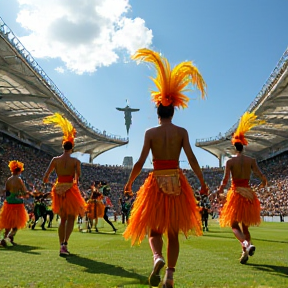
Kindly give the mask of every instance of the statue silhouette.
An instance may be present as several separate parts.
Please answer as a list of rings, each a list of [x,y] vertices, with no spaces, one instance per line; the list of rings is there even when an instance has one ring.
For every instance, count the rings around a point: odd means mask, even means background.
[[[125,108],[117,108],[117,107],[115,108],[119,111],[124,111],[125,124],[126,126],[127,134],[129,134],[129,130],[132,123],[132,112],[136,112],[140,110],[141,109],[138,109],[130,108],[128,104]]]

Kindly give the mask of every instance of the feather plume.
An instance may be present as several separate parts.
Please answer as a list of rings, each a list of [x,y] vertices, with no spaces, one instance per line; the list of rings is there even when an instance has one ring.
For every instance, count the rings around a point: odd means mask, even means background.
[[[247,145],[248,143],[247,139],[245,137],[245,133],[247,132],[254,127],[257,126],[261,125],[266,123],[265,120],[261,120],[257,119],[257,117],[254,112],[250,112],[246,111],[240,119],[238,126],[231,140],[231,141],[233,145],[238,142],[242,143],[242,145]]]
[[[60,114],[58,113],[54,113],[53,115],[45,117],[43,120],[43,123],[46,124],[54,124],[55,127],[60,127],[62,130],[64,135],[63,136],[63,144],[66,142],[71,142],[73,146],[74,144],[74,139],[76,135],[76,130],[73,126],[70,121],[65,118]]]
[[[151,91],[151,97],[158,107],[160,103],[164,106],[167,106],[171,104],[175,107],[181,108],[186,108],[189,100],[191,99],[182,93],[190,91],[192,89],[184,89],[190,84],[194,85],[201,93],[201,98],[205,100],[206,92],[206,84],[200,73],[197,68],[193,65],[192,61],[186,61],[181,63],[177,65],[171,70],[170,65],[167,59],[158,53],[148,49],[144,48],[138,50],[131,58],[138,61],[143,62],[147,62],[152,64],[156,70],[156,78],[150,77],[156,86],[159,91]]]
[[[17,168],[20,169],[20,172],[24,171],[24,163],[21,162],[16,160],[13,160],[9,162],[8,167],[9,167],[11,172],[13,173]]]

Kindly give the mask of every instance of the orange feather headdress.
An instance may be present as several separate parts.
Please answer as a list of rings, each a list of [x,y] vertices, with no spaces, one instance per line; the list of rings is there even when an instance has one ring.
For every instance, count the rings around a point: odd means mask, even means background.
[[[74,147],[74,139],[76,135],[76,130],[73,126],[70,121],[65,118],[60,114],[58,113],[54,113],[53,115],[45,117],[43,120],[43,123],[46,124],[54,124],[55,127],[59,127],[62,129],[64,136],[63,134],[63,139],[62,144],[64,144],[66,142],[71,142]]]
[[[247,145],[248,143],[247,139],[245,137],[245,133],[251,129],[252,128],[259,125],[265,124],[265,120],[257,120],[257,117],[254,112],[245,112],[242,117],[241,117],[239,122],[238,127],[232,137],[231,141],[233,145],[238,142],[239,142],[243,145]]]
[[[156,70],[157,74],[155,78],[150,77],[157,87],[158,91],[151,91],[151,96],[157,107],[161,104],[164,106],[168,106],[172,104],[175,107],[181,108],[180,107],[184,108],[188,107],[187,103],[191,99],[182,93],[192,90],[190,89],[184,89],[190,83],[200,90],[202,99],[204,99],[206,94],[205,90],[206,88],[206,84],[204,80],[198,70],[193,64],[192,61],[186,61],[181,63],[177,65],[171,70],[170,65],[167,59],[158,53],[148,49],[144,48],[139,50],[130,58],[143,62],[148,62],[154,65]]]
[[[14,173],[14,172],[17,168],[20,169],[20,172],[24,171],[24,163],[21,162],[16,160],[13,160],[9,162],[8,167],[9,167],[11,172]]]

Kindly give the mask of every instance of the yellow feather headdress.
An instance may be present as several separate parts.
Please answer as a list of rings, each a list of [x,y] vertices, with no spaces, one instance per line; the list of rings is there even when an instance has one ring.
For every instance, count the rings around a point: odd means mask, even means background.
[[[157,107],[161,104],[164,106],[168,106],[172,104],[175,107],[181,108],[180,107],[184,108],[188,107],[187,103],[191,99],[182,93],[187,92],[192,89],[183,89],[190,83],[200,90],[202,99],[204,99],[206,95],[206,84],[204,80],[198,70],[193,64],[192,61],[188,61],[182,62],[174,67],[171,71],[170,65],[167,59],[158,53],[148,49],[144,48],[138,50],[130,59],[137,60],[143,62],[148,62],[154,65],[157,73],[156,78],[150,77],[156,86],[159,91],[151,91],[151,96]]]
[[[21,162],[16,160],[13,160],[9,162],[8,167],[9,167],[11,172],[14,173],[14,172],[17,168],[20,169],[20,172],[24,171],[24,163]]]
[[[66,142],[71,142],[74,147],[74,139],[76,135],[76,130],[73,126],[70,121],[65,118],[60,114],[58,113],[54,113],[53,115],[45,117],[43,120],[43,123],[46,124],[54,124],[55,127],[59,127],[62,129],[64,136],[63,134],[63,139],[62,144],[64,144]]]
[[[261,125],[266,123],[265,120],[257,120],[257,117],[254,112],[245,112],[241,118],[239,122],[238,127],[232,137],[231,141],[233,145],[238,142],[239,142],[243,145],[247,145],[248,143],[247,139],[245,137],[245,133],[255,126]]]

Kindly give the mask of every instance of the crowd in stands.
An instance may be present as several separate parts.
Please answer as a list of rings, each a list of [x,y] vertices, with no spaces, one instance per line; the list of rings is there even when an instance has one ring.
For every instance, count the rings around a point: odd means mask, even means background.
[[[42,179],[46,169],[53,156],[21,142],[4,134],[0,134],[0,147],[2,147],[0,157],[0,188],[4,187],[6,179],[10,176],[10,171],[7,163],[12,160],[18,160],[24,163],[24,170],[21,176],[26,186],[28,191],[34,191],[49,192],[56,179],[56,175],[51,173],[50,182],[46,185],[42,185]],[[262,216],[274,216],[279,215],[288,216],[288,179],[286,176],[288,172],[288,151],[280,155],[265,161],[259,163],[259,167],[267,177],[269,184],[268,188],[262,189],[258,189],[259,180],[253,178],[251,182],[261,202],[262,210]],[[121,166],[117,166],[82,163],[81,167],[82,171],[79,188],[85,199],[88,200],[90,195],[90,188],[93,182],[97,180],[106,182],[110,187],[109,197],[116,211],[119,211],[119,198],[123,197],[123,188],[129,176],[131,169]],[[205,180],[209,187],[211,193],[216,191],[223,177],[224,172],[223,168],[202,168]],[[193,189],[197,193],[200,188],[200,184],[191,169],[182,169]],[[133,191],[137,191],[144,182],[148,174],[151,170],[147,169],[143,169],[140,175],[138,176],[133,185]],[[215,213],[219,209],[221,204],[212,201],[212,209]],[[27,202],[28,210],[32,209],[33,201]],[[4,199],[0,196],[0,208]],[[230,188],[228,183],[227,188]]]

